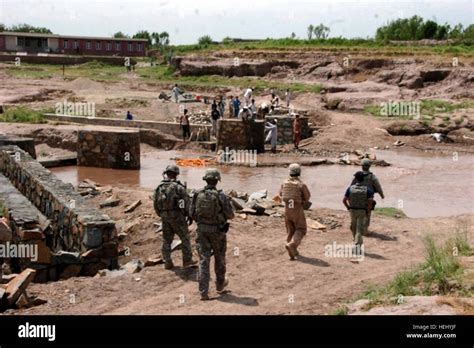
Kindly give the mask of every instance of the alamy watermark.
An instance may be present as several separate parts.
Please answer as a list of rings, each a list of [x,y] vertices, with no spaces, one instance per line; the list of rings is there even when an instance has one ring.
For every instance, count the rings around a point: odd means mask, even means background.
[[[344,244],[339,244],[334,241],[332,242],[334,243],[325,245],[324,249],[324,253],[326,257],[335,258],[352,258],[360,260],[358,261],[363,261],[365,257],[365,250],[364,245]]]
[[[69,102],[66,100],[64,100],[55,104],[55,111],[56,115],[80,116],[95,117],[96,113],[95,104],[94,102]]]
[[[5,244],[0,244],[0,258],[4,258],[8,259],[15,258],[20,258],[29,259],[35,263],[38,259],[38,245],[34,244],[13,244],[7,241]]]
[[[230,149],[226,146],[225,150],[218,150],[218,164],[239,164],[248,165],[252,167],[257,166],[257,150],[238,150]]]
[[[421,118],[420,117],[421,107],[421,103],[418,101],[405,102],[403,101],[394,101],[390,100],[389,102],[384,102],[380,103],[380,114],[383,116],[398,116],[409,117],[417,119]]]

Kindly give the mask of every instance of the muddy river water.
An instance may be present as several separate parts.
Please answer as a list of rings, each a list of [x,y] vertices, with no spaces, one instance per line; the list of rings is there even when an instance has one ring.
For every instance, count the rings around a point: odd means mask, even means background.
[[[400,154],[394,151],[385,150],[376,152],[377,157],[391,163],[391,167],[374,167],[373,172],[379,177],[386,195],[385,201],[376,196],[377,207],[400,207],[409,217],[423,217],[446,216],[474,213],[474,156],[462,155],[440,155]],[[167,164],[175,162],[170,158],[179,157],[189,157],[190,154],[170,151],[162,151],[143,154],[141,160],[142,169],[138,171],[103,169],[76,166],[53,168],[53,172],[64,181],[76,185],[82,180],[88,178],[100,184],[134,188],[140,187],[150,189],[155,188],[162,176],[162,171]],[[323,207],[337,209],[343,209],[342,198],[354,172],[359,168],[354,166],[329,165],[303,167],[302,179],[307,183],[312,195],[313,207]],[[259,190],[268,189],[269,196],[275,196],[288,171],[286,167],[264,167],[258,168],[227,166],[221,166],[222,180],[220,187],[224,189],[233,189],[250,193]],[[203,185],[202,176],[206,168],[188,168],[182,167],[180,180],[187,183],[189,188],[197,188]]]

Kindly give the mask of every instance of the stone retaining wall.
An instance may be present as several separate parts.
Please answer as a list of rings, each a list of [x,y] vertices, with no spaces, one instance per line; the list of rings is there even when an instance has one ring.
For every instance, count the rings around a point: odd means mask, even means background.
[[[277,139],[279,145],[285,144],[289,144],[293,143],[293,125],[294,117],[274,115],[269,115],[271,116],[266,116],[266,121],[271,121],[269,120],[277,119],[278,134]],[[305,139],[312,136],[312,131],[309,126],[307,117],[300,117],[302,129],[301,139]]]
[[[87,166],[120,169],[140,169],[140,134],[138,130],[118,129],[109,128],[107,129],[84,129],[78,131],[77,163],[81,166]]]
[[[61,276],[56,273],[59,268],[53,266],[60,266],[61,275],[64,277],[80,275],[94,275],[99,269],[108,268],[116,268],[118,264],[118,247],[115,224],[107,215],[103,215],[89,205],[85,198],[75,191],[71,184],[66,184],[42,166],[28,154],[16,146],[5,146],[0,148],[0,170],[10,181],[41,213],[49,219],[52,233],[47,245],[53,253],[49,262],[45,262],[38,276],[44,281]]]
[[[47,113],[43,115],[49,120],[61,122],[68,122],[91,125],[112,126],[116,127],[135,128],[155,129],[167,134],[170,134],[182,140],[182,131],[180,126],[178,123],[140,120],[127,121],[118,119],[93,117],[95,118],[79,116],[58,115]],[[197,134],[199,130],[200,135],[199,140],[202,141],[210,141],[209,137],[211,126],[204,124],[191,124],[190,128],[192,133]]]
[[[251,122],[238,119],[218,119],[217,134],[217,149],[224,149],[228,148],[231,150],[257,150],[258,154],[264,152],[264,120],[258,120]]]
[[[16,145],[28,153],[34,158],[36,159],[35,143],[33,138],[27,138],[12,136],[4,135],[0,135],[0,146],[9,145]]]

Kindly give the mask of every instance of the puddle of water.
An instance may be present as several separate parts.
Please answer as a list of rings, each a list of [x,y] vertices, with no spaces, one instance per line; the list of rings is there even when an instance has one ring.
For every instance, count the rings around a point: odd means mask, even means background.
[[[378,151],[377,156],[391,163],[391,167],[373,167],[382,184],[386,197],[384,201],[376,197],[378,207],[401,207],[409,217],[424,217],[447,216],[470,213],[474,213],[474,156],[460,155],[456,162],[452,156],[426,156],[399,154],[393,151]],[[72,166],[51,169],[59,178],[74,185],[87,178],[103,185],[110,185],[154,189],[162,178],[162,172],[166,165],[175,162],[169,159],[184,154],[164,151],[143,155],[141,159],[142,168],[138,171],[131,171]],[[335,209],[343,209],[342,200],[345,191],[358,167],[352,166],[324,165],[312,167],[303,167],[303,179],[307,184],[312,194],[313,207],[323,207]],[[223,189],[232,189],[249,193],[266,188],[272,197],[278,193],[281,183],[287,176],[287,168],[279,167],[271,167],[255,168],[224,166],[220,168],[223,179],[219,186]],[[191,168],[181,167],[180,180],[187,183],[188,187],[196,188],[204,186],[202,178],[206,168]]]

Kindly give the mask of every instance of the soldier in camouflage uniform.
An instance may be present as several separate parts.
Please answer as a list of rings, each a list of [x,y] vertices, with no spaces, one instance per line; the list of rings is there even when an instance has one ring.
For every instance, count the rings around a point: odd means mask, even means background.
[[[371,189],[374,193],[378,193],[383,200],[385,198],[383,190],[381,185],[378,179],[370,170],[372,163],[368,158],[364,158],[361,163],[362,167],[362,171],[364,176],[363,184]],[[364,231],[364,235],[367,235],[371,219],[371,211],[369,211],[367,215],[365,228]],[[357,182],[355,177],[350,185],[355,185]],[[374,205],[375,207],[375,200]]]
[[[176,233],[182,241],[183,267],[190,267],[198,263],[192,259],[192,251],[188,227],[192,223],[192,219],[188,216],[190,199],[185,187],[177,178],[180,172],[176,165],[168,165],[164,173],[166,176],[156,188],[154,198],[154,208],[157,213],[162,219],[163,237],[162,249],[161,251],[165,269],[172,269],[174,266],[171,257],[171,245]]]
[[[371,188],[364,183],[364,173],[360,171],[354,175],[356,183],[348,188],[344,196],[343,203],[350,212],[351,218],[351,230],[354,242],[357,252],[360,252],[363,242],[362,236],[365,230],[367,217],[372,208],[374,192]]]
[[[306,217],[305,216],[304,209],[305,205],[309,203],[310,193],[306,185],[300,180],[301,168],[299,164],[294,163],[290,165],[289,169],[290,173],[290,177],[282,184],[280,191],[280,195],[285,203],[285,221],[287,232],[287,241],[286,248],[290,257],[290,260],[294,260],[297,255],[299,254],[297,249],[301,242],[307,231]]]
[[[229,224],[227,220],[232,219],[234,215],[232,208],[228,199],[222,191],[216,188],[218,182],[221,178],[218,169],[207,169],[203,179],[207,184],[203,189],[199,190],[194,194],[190,209],[192,218],[197,222],[197,248],[200,260],[199,263],[199,289],[201,300],[209,300],[210,260],[214,254],[216,279],[216,290],[220,294],[229,283],[225,277],[226,271],[226,252],[227,244],[226,233],[229,228]]]

